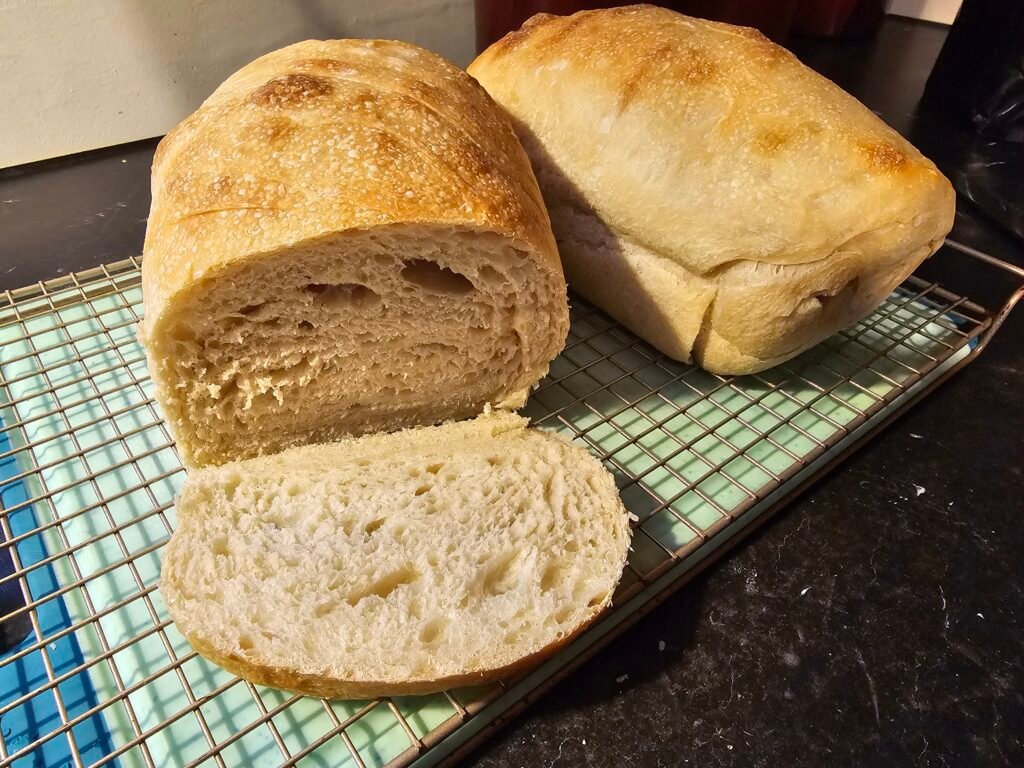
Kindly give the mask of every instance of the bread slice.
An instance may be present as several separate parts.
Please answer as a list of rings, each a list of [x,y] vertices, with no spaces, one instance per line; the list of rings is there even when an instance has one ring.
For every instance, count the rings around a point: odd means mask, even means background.
[[[161,590],[178,628],[202,655],[250,681],[320,697],[358,698],[428,692],[498,679],[548,656],[594,619],[610,601],[626,559],[630,536],[628,518],[611,475],[587,452],[554,435],[528,428],[524,418],[504,413],[483,415],[474,420],[292,449],[281,454],[190,472],[177,506],[178,526],[164,554]]]
[[[158,401],[186,466],[199,466],[278,451],[292,445],[477,415],[486,406],[518,408],[564,343],[568,327],[566,287],[548,218],[528,160],[505,116],[471,78],[438,56],[412,45],[393,41],[337,40],[302,42],[263,56],[227,79],[204,104],[161,142],[153,162],[153,196],[142,265],[145,315],[141,328]]]
[[[650,4],[581,12],[565,17],[540,14],[484,51],[468,70],[510,115],[532,162],[546,202],[570,286],[669,356],[720,373],[751,373],[783,362],[870,313],[920,262],[939,247],[953,224],[955,197],[951,185],[931,162],[859,102],[754,30],[688,17]]]

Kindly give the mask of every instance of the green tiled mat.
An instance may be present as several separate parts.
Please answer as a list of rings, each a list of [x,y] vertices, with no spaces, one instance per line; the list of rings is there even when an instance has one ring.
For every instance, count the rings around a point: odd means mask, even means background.
[[[84,661],[77,671],[87,670],[115,750],[100,762],[155,766],[212,765],[383,765],[390,762],[432,764],[445,758],[615,630],[809,474],[964,356],[988,321],[950,294],[912,279],[869,318],[788,364],[756,376],[726,379],[665,359],[608,318],[575,298],[569,343],[526,407],[536,426],[565,433],[598,454],[616,475],[623,499],[637,518],[629,566],[610,612],[571,646],[530,674],[507,684],[435,695],[366,702],[322,702],[247,684],[197,656],[170,622],[157,585],[162,546],[174,525],[173,499],[184,475],[153,401],[142,349],[133,335],[141,308],[138,262],[131,260],[7,295],[0,307],[0,368],[4,400],[0,414],[30,498],[5,513],[33,505],[49,556],[25,569],[52,565],[61,587],[32,601],[63,600]],[[0,750],[0,764],[34,764],[31,745]],[[58,722],[40,739],[65,739],[91,711]],[[52,675],[23,694],[60,696],[62,677]],[[51,639],[40,630],[31,641],[44,652]]]

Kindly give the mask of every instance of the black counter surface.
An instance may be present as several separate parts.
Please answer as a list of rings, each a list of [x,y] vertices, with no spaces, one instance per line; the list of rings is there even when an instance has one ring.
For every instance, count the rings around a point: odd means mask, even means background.
[[[985,765],[1024,765],[1024,313],[1021,307],[979,359],[940,388],[729,555],[667,601],[507,726],[467,760],[474,766]],[[149,166],[156,141],[143,142],[0,172],[0,290],[140,253],[149,203]],[[890,18],[877,37],[857,42],[793,42],[796,53],[858,97],[953,174],[968,134],[939,115],[918,114],[917,100],[946,33],[942,27]],[[950,288],[989,302],[1008,293],[1012,283],[968,258],[947,256],[925,267]],[[1020,264],[1020,247],[962,204],[954,238]]]

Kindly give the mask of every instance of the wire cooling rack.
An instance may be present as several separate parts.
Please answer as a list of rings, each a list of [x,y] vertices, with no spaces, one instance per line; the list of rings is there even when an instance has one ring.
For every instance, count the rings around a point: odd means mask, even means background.
[[[25,605],[3,619],[7,628],[23,626],[27,639],[0,658],[0,765],[64,766],[429,765],[452,761],[643,614],[930,388],[977,355],[1023,292],[1022,287],[995,313],[932,283],[911,276],[872,316],[785,365],[752,377],[725,378],[672,362],[578,298],[573,300],[570,340],[526,407],[536,426],[565,433],[597,454],[615,475],[625,503],[637,518],[629,563],[611,610],[566,649],[531,672],[502,684],[426,696],[363,701],[325,701],[287,694],[243,682],[199,657],[176,630],[157,589],[161,550],[174,526],[174,496],[185,476],[154,401],[142,351],[133,332],[141,312],[139,260],[131,259],[3,294],[0,303],[0,553],[10,555],[9,574],[0,573],[0,588],[17,586]],[[959,250],[1024,278],[1024,271],[958,245]]]

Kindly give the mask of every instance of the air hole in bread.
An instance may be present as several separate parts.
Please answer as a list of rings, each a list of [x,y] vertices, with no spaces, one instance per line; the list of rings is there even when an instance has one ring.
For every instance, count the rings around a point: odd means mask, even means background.
[[[273,391],[258,393],[251,396],[250,401],[249,409],[253,410],[257,412],[269,408],[271,403],[276,403],[277,399]]]
[[[421,496],[430,491],[433,486],[429,484],[423,484],[418,487],[415,491],[415,496]]]
[[[457,345],[434,342],[418,344],[409,351],[421,358],[427,359],[440,356],[449,355],[456,355],[460,352]]]
[[[222,403],[238,394],[239,387],[236,379],[232,379],[221,385],[220,384],[219,396]]]
[[[506,593],[515,586],[524,551],[520,549],[514,549],[506,552],[497,558],[485,573],[482,582],[482,590],[486,595],[497,596]]]
[[[298,323],[298,327],[300,331],[306,332],[310,332],[314,330],[315,326],[311,322],[306,320],[303,320]]]
[[[238,645],[239,649],[244,652],[252,650],[254,647],[254,642],[251,636],[247,634],[243,634],[239,636]]]
[[[426,466],[425,471],[430,474],[437,474],[443,467],[443,463],[434,463]]]
[[[378,530],[385,522],[387,520],[384,518],[377,518],[367,523],[364,528],[364,533],[371,534]]]
[[[524,632],[522,628],[520,628],[506,633],[503,639],[505,644],[514,646],[517,645]]]
[[[234,495],[242,481],[242,476],[236,474],[229,477],[225,482],[223,486],[225,496],[228,501],[233,500]]]
[[[252,316],[259,312],[265,305],[261,302],[256,304],[246,305],[237,310],[238,314],[248,317]]]
[[[212,543],[212,550],[215,555],[226,556],[230,554],[230,551],[228,545],[226,536],[217,536]]]
[[[314,616],[317,618],[321,618],[333,612],[338,606],[338,602],[335,600],[328,600],[317,605],[314,610]]]
[[[487,460],[489,465],[493,467],[498,466],[502,463],[500,457],[494,456],[490,456]]]
[[[561,608],[554,614],[553,619],[556,624],[562,624],[567,620],[572,612],[572,606],[566,605]]]
[[[346,602],[353,606],[362,600],[374,596],[385,599],[401,586],[411,584],[420,579],[420,573],[407,564],[387,574],[373,583],[364,591],[355,591],[346,598]]]
[[[608,596],[608,592],[602,592],[593,596],[587,603],[587,607],[596,607],[601,604],[606,600]]]
[[[565,568],[561,561],[556,560],[549,563],[545,568],[542,574],[541,581],[541,588],[542,592],[547,592],[558,586],[562,579]]]
[[[447,619],[443,617],[439,617],[432,620],[423,627],[420,633],[420,641],[426,644],[430,644],[436,641],[447,627],[448,623]]]
[[[492,286],[500,286],[508,281],[497,269],[488,265],[482,265],[477,272],[480,280]]]
[[[346,575],[340,572],[331,577],[327,584],[327,591],[333,592],[339,589],[346,579]]]
[[[473,283],[462,274],[455,272],[432,261],[421,259],[405,261],[406,266],[401,270],[401,276],[406,280],[429,292],[442,295],[463,295],[474,290]]]
[[[296,383],[302,380],[312,369],[311,363],[307,360],[301,360],[294,365],[267,371],[272,386],[278,387],[288,383]]]
[[[187,342],[193,342],[196,338],[196,333],[191,327],[185,324],[176,324],[170,331],[170,337],[176,341]]]
[[[375,307],[381,303],[381,296],[367,286],[356,283],[328,284],[311,283],[305,286],[306,292],[312,296],[314,303],[328,310],[340,310],[352,307],[358,309],[367,309]]]

